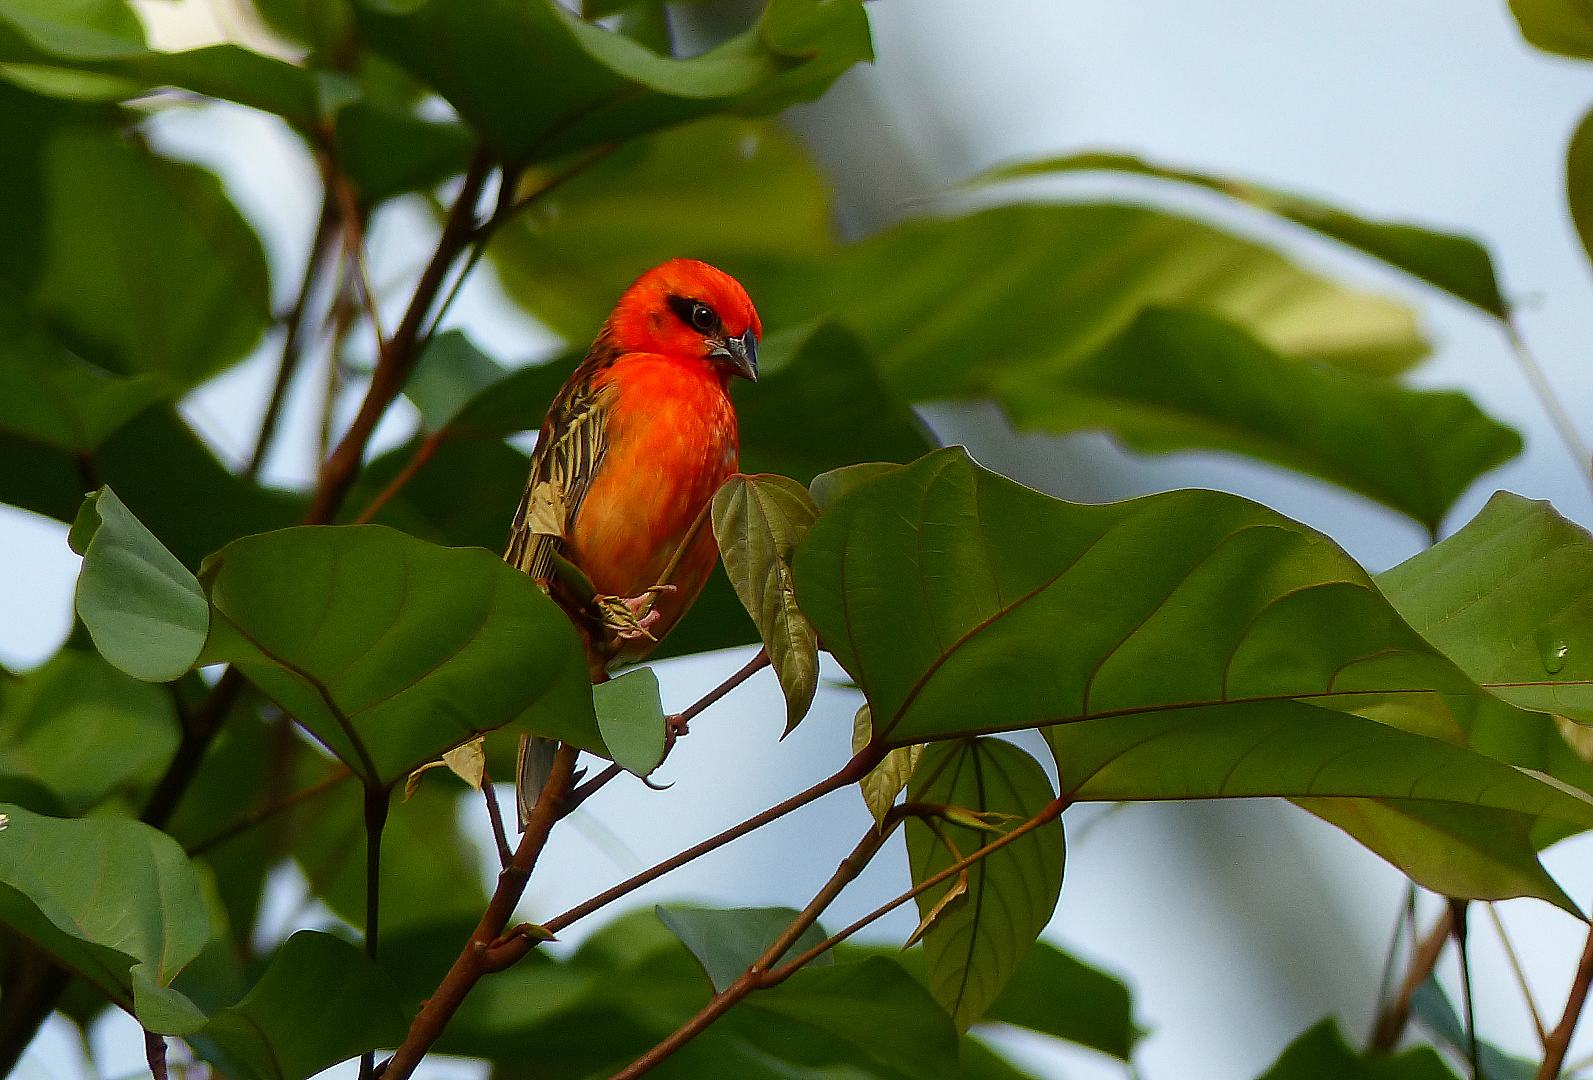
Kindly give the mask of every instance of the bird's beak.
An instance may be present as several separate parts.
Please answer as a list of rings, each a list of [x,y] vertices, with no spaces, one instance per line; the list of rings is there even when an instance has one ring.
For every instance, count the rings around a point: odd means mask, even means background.
[[[731,367],[736,373],[753,382],[758,381],[757,348],[757,341],[754,330],[750,326],[740,338],[730,337],[721,344],[716,344],[710,355],[728,360]]]

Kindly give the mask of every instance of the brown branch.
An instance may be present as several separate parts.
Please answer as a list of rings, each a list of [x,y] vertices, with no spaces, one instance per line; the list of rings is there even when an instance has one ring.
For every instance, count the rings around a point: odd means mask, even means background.
[[[257,825],[262,823],[291,808],[323,793],[354,774],[347,765],[341,765],[321,780],[309,786],[241,816],[220,831],[188,848],[186,853],[192,857],[197,857]]]
[[[331,248],[330,242],[336,217],[335,203],[329,191],[323,194],[321,213],[309,254],[300,290],[286,321],[286,333],[270,398],[262,420],[252,456],[243,470],[244,478],[251,480],[257,479],[275,435],[288,389],[303,357],[303,328],[309,300],[326,254]]]
[[[1024,835],[1057,819],[1071,802],[1069,795],[1059,796],[1028,821],[962,859],[787,963],[774,966],[848,883],[856,877],[905,815],[935,808],[920,808],[894,813],[878,828],[871,829],[819,894],[766,952],[693,1018],[610,1080],[634,1080],[652,1070],[711,1024],[752,991],[776,986],[802,967],[871,922]]]
[[[442,1032],[451,1017],[480,977],[506,966],[504,949],[523,955],[520,933],[504,938],[504,931],[556,820],[558,807],[570,789],[578,750],[564,743],[557,752],[554,766],[532,810],[525,831],[509,865],[500,873],[498,885],[475,931],[435,993],[425,1002],[403,1043],[384,1067],[381,1080],[406,1080]],[[522,946],[527,951],[532,943],[527,939]]]
[[[500,807],[490,776],[483,767],[481,782],[481,790],[484,796],[491,826],[499,856],[501,869],[506,869],[512,860],[513,854],[509,846]]]
[[[863,779],[884,756],[885,748],[871,745],[858,753],[839,772],[775,806],[646,870],[570,909],[544,924],[547,930],[556,933],[640,887],[808,804],[825,795]]]
[[[366,264],[363,223],[364,219],[352,182],[329,157],[323,164],[329,188],[335,195],[339,206],[344,247],[350,261],[351,273],[361,304],[372,325],[378,358],[386,352],[386,345]]]
[[[410,460],[385,488],[366,507],[355,521],[356,525],[369,523],[376,515],[430,460],[446,437],[446,427],[427,436],[419,445]]]
[[[1396,997],[1385,1006],[1377,1021],[1368,1049],[1368,1055],[1386,1055],[1394,1050],[1408,1022],[1412,998],[1419,987],[1432,973],[1445,945],[1451,936],[1453,924],[1453,910],[1448,905],[1426,937],[1422,939],[1412,957],[1404,980]]]
[[[1544,1048],[1544,1058],[1534,1080],[1554,1080],[1558,1077],[1572,1037],[1586,1002],[1590,986],[1593,982],[1593,931],[1589,931],[1574,979],[1560,1021],[1547,1037]]]
[[[228,667],[183,730],[178,749],[141,815],[142,822],[163,830],[196,773],[212,741],[245,687],[245,680],[236,668]]]
[[[350,427],[322,467],[317,492],[305,520],[307,524],[323,524],[331,522],[358,473],[368,441],[388,407],[401,391],[417,357],[418,334],[450,268],[475,234],[475,205],[493,163],[488,152],[481,148],[472,161],[459,194],[447,218],[432,258],[422,273],[405,314],[379,358],[368,391]]]
[[[1541,1047],[1547,1044],[1547,1032],[1523,968],[1494,903],[1489,900],[1487,908],[1531,1017]]]
[[[145,1030],[146,1058],[151,1070],[153,1080],[168,1080],[167,1057],[167,1047],[164,1036]]]

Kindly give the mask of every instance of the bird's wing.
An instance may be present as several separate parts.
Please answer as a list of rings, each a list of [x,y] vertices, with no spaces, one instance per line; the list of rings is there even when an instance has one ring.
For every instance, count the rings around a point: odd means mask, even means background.
[[[606,414],[614,391],[595,384],[593,376],[614,359],[602,338],[556,397],[541,430],[533,455],[529,481],[513,523],[505,560],[537,579],[548,579],[552,574],[554,552],[562,553],[569,528],[579,510],[606,451]]]

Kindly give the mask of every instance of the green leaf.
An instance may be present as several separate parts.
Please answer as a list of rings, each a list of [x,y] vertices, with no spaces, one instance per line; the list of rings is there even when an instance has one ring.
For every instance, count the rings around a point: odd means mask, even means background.
[[[1409,623],[1472,678],[1502,698],[1521,707],[1560,714],[1585,723],[1593,723],[1593,535],[1557,513],[1550,504],[1499,491],[1474,519],[1452,536],[1378,577],[1378,586]]]
[[[984,1020],[1005,1023],[1086,1046],[1125,1061],[1129,1061],[1134,1047],[1143,1033],[1134,1024],[1129,989],[1120,981],[1041,940],[1024,957],[1002,991],[985,1013]]]
[[[217,1012],[202,1033],[219,1044],[229,1059],[255,1080],[300,1080],[372,1049],[397,1046],[405,1037],[409,1023],[383,972],[354,946],[329,934],[306,930],[295,933],[273,956],[271,962],[251,992],[236,1006]]]
[[[817,639],[812,626],[797,605],[789,560],[801,537],[818,513],[806,489],[794,480],[771,474],[748,476],[737,473],[726,480],[712,500],[713,529],[727,573],[741,601],[757,625],[787,702],[786,735],[805,717],[816,692],[818,677]]]
[[[271,318],[268,275],[260,242],[229,201],[215,176],[196,167],[170,162],[129,146],[111,132],[67,129],[53,139],[46,154],[49,246],[46,265],[35,303],[62,339],[81,355],[112,371],[157,373],[175,390],[195,385],[241,359],[253,347]]]
[[[458,123],[425,120],[407,108],[362,98],[337,111],[335,133],[338,161],[354,184],[364,206],[371,207],[402,193],[431,190],[449,177],[465,172],[475,145],[469,133]]]
[[[1030,1074],[1023,1072],[981,1040],[971,1035],[964,1035],[960,1043],[961,1080],[1037,1080]]]
[[[1573,135],[1567,152],[1566,169],[1567,202],[1572,219],[1584,249],[1593,259],[1593,111],[1584,116]],[[1589,31],[1589,47],[1593,50],[1593,30]]]
[[[446,427],[465,406],[480,396],[481,392],[504,379],[509,374],[498,363],[475,346],[463,330],[453,329],[429,339],[404,389],[404,393],[420,412],[423,425],[428,432],[436,432]]]
[[[82,56],[115,55],[147,49],[142,25],[133,9],[123,0],[0,0],[0,18],[12,24],[40,47]]]
[[[1411,1015],[1427,1027],[1433,1036],[1455,1053],[1469,1060],[1471,1043],[1452,1005],[1433,975],[1429,975],[1411,997]],[[1538,1071],[1536,1063],[1506,1054],[1480,1038],[1477,1044],[1477,1061],[1481,1080],[1533,1080]]]
[[[1062,886],[1065,837],[1059,820],[1034,830],[967,868],[967,894],[941,912],[923,936],[930,991],[962,1031],[985,1016],[1051,917]],[[929,745],[908,790],[908,800],[956,806],[979,813],[1012,814],[1021,821],[1033,817],[1053,801],[1055,794],[1040,764],[1020,748],[995,739],[968,739]],[[993,834],[943,821],[935,828],[915,817],[907,820],[907,844],[913,882],[920,883],[995,839]],[[927,916],[959,879],[954,877],[916,897],[920,914]]]
[[[816,476],[810,484],[810,491],[817,506],[823,510],[858,486],[877,477],[893,472],[901,468],[899,464],[884,462],[867,462],[835,469]]]
[[[721,992],[743,974],[751,964],[773,945],[799,915],[795,909],[781,907],[722,909],[660,906],[655,907],[656,916],[698,960],[717,992]],[[815,921],[771,967],[801,955],[827,938],[825,930]],[[808,966],[828,966],[834,963],[834,957],[827,952],[815,958]]]
[[[235,541],[209,560],[201,575],[213,606],[212,631],[202,662],[231,662],[368,782],[388,784],[475,735],[515,722],[528,731],[597,752],[605,751],[592,710],[584,653],[566,616],[527,577],[484,550],[439,548],[381,526],[328,527],[299,527]]]
[[[897,797],[908,784],[916,770],[924,749],[924,744],[893,748],[859,783],[860,791],[867,807],[877,823],[883,824]],[[865,749],[873,738],[872,720],[870,706],[865,702],[857,711],[854,717],[851,748],[854,755]]]
[[[998,384],[1000,399],[1019,429],[1036,428],[1058,434],[1081,429],[1106,430],[1131,449],[1157,453],[1188,449],[1224,450],[1268,461],[1344,486],[1412,517],[1433,532],[1456,500],[1480,475],[1521,452],[1521,437],[1483,415],[1464,394],[1407,390],[1386,380],[1287,360],[1232,323],[1195,311],[1150,307],[1103,348],[1076,365],[1041,375],[1022,371]]]
[[[93,522],[92,538],[78,551],[84,556],[75,593],[75,608],[102,655],[120,670],[144,682],[170,682],[192,668],[205,644],[209,626],[209,605],[197,580],[133,515],[108,486],[87,497],[70,537],[79,544]]]
[[[164,394],[158,378],[147,374],[121,378],[88,364],[67,352],[59,343],[25,316],[8,297],[0,297],[0,431],[55,449],[74,453],[92,451],[114,432]]]
[[[66,649],[6,687],[0,714],[0,774],[19,774],[42,783],[62,802],[61,815],[80,815],[118,795],[153,788],[176,750],[180,730],[170,697],[159,688],[129,678],[92,653]],[[9,792],[6,801],[21,801]]]
[[[856,61],[873,59],[867,20],[859,1],[773,0],[759,25],[707,54],[683,61],[661,57],[626,37],[585,22],[553,0],[362,0],[357,15],[362,42],[392,59],[437,90],[501,157],[520,164],[547,161],[575,151],[624,140],[720,112],[773,113],[799,100],[811,100]]]
[[[0,804],[7,821],[0,833],[0,918],[9,928],[49,952],[61,965],[105,993],[112,1001],[136,1015],[145,1027],[163,1034],[185,1034],[203,1024],[203,1016],[182,995],[170,989],[171,979],[200,951],[210,934],[198,877],[176,841],[149,826],[119,816],[77,820],[43,817],[11,804]]]
[[[1118,172],[1172,181],[1207,188],[1296,223],[1377,258],[1496,317],[1507,318],[1509,308],[1501,296],[1489,254],[1481,244],[1469,238],[1408,225],[1367,220],[1318,201],[1224,177],[1165,166],[1130,155],[1096,152],[999,165],[973,178],[971,186],[1076,172]],[[1568,6],[1584,0],[1536,0],[1558,6]],[[1512,0],[1512,8],[1531,5],[1535,0]]]
[[[488,251],[510,296],[569,342],[590,341],[624,289],[648,268],[681,254],[699,258],[738,276],[766,261],[821,256],[833,248],[832,197],[821,173],[794,136],[772,121],[719,117],[633,141],[560,186],[557,190],[495,232]],[[545,181],[556,173],[553,169],[533,173],[527,182]]]
[[[1148,305],[1200,308],[1237,324],[1277,352],[1298,360],[1317,360],[1363,374],[1390,375],[1405,369],[1427,352],[1409,308],[1388,299],[1347,289],[1301,270],[1270,249],[1185,218],[1144,208],[1091,204],[1006,206],[955,219],[907,222],[821,262],[798,262],[746,281],[769,328],[829,316],[857,332],[888,388],[902,400],[921,401],[988,393],[1000,379],[1059,372],[1083,360],[1118,334]]]
[[[1431,1048],[1419,1047],[1390,1058],[1361,1058],[1347,1045],[1335,1021],[1328,1017],[1295,1040],[1259,1080],[1323,1080],[1329,1076],[1337,1080],[1456,1080],[1455,1076]]]
[[[1510,9],[1517,21],[1523,36],[1529,43],[1545,51],[1581,59],[1593,59],[1593,8],[1584,0],[1510,0]]]
[[[373,519],[376,523],[396,528],[428,541],[454,547],[475,546],[501,552],[530,471],[528,456],[498,439],[455,438],[445,435],[434,447],[430,457]],[[366,467],[345,502],[342,517],[352,522],[413,460],[426,441],[419,434],[414,440],[377,458]]]
[[[637,776],[647,777],[661,762],[666,750],[666,720],[656,673],[649,667],[641,667],[623,673],[593,687],[593,703],[602,738],[616,762]]]
[[[1424,887],[1441,895],[1486,900],[1533,896],[1580,917],[1582,913],[1539,862],[1532,834],[1534,818],[1519,812],[1480,807],[1396,799],[1305,799],[1291,800],[1304,809],[1344,830]]]

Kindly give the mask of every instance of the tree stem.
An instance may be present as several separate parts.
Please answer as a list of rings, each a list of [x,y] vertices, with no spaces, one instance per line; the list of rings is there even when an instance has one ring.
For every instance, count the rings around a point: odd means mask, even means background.
[[[1391,1053],[1397,1044],[1406,1026],[1414,993],[1433,971],[1445,944],[1451,935],[1453,922],[1452,908],[1447,907],[1413,954],[1404,980],[1396,997],[1386,1005],[1378,1019],[1368,1049],[1368,1055],[1385,1055]]]
[[[1560,1021],[1549,1034],[1545,1042],[1544,1058],[1534,1080],[1555,1080],[1559,1075],[1572,1037],[1586,1002],[1590,986],[1593,982],[1593,931],[1589,931],[1574,979]]]

